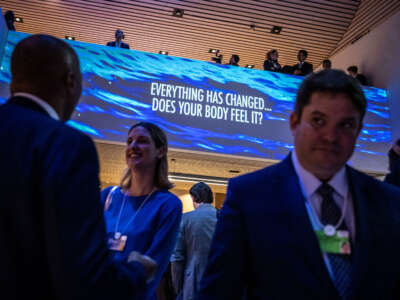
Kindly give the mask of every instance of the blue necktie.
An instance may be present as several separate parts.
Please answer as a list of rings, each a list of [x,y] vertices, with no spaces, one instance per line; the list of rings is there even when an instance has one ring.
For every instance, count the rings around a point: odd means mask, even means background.
[[[348,292],[350,282],[351,260],[351,256],[349,255],[336,254],[328,253],[328,257],[332,270],[334,277],[333,282],[341,297],[344,298]],[[333,198],[333,194],[334,190],[329,184],[324,183],[318,188],[317,192],[321,195],[322,199],[321,208],[321,221],[324,226],[328,224],[336,226],[339,221],[341,217],[342,212],[336,203]],[[338,229],[343,230],[347,230],[347,227],[343,219],[342,223]]]

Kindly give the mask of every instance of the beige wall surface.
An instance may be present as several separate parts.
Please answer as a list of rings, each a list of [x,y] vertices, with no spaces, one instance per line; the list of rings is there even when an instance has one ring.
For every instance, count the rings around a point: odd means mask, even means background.
[[[337,54],[330,58],[334,68],[342,69],[346,70],[349,65],[357,65],[360,72],[367,76],[374,86],[388,90],[389,103],[390,105],[390,115],[392,127],[392,136],[393,140],[400,138],[400,123],[399,119],[400,113],[400,37],[399,33],[400,23],[400,12],[398,12],[357,41],[346,48]]]

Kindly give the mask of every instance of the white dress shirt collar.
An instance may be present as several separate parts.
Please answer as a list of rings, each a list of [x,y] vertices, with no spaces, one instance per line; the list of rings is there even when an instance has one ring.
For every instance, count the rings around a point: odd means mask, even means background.
[[[18,92],[19,93],[15,93],[11,96],[19,96],[23,97],[28,98],[37,104],[41,107],[48,113],[50,117],[56,120],[59,120],[59,117],[57,113],[50,104],[49,104],[40,98],[30,93]]]
[[[302,187],[305,194],[304,196],[308,199],[313,195],[322,183],[317,177],[308,171],[302,166],[298,160],[297,155],[295,149],[293,149],[291,157],[296,172],[299,178]],[[330,184],[337,194],[338,193],[343,199],[347,199],[349,189],[348,186],[348,181],[346,175],[346,169],[344,165],[331,179],[327,184]]]

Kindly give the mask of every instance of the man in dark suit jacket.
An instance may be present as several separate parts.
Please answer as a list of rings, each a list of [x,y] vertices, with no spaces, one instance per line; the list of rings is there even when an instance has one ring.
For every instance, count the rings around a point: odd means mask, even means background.
[[[119,29],[118,28],[115,32],[115,41],[109,42],[108,42],[106,46],[115,47],[123,48],[126,49],[130,49],[130,48],[129,44],[122,42],[122,38],[123,40],[125,37],[124,33]]]
[[[356,66],[351,66],[347,68],[349,75],[356,79],[361,85],[368,85],[366,77],[362,74],[358,73],[358,67]]]
[[[217,210],[211,204],[213,201],[213,195],[209,186],[203,182],[199,182],[190,189],[190,194],[192,198],[195,210],[184,214],[181,223],[180,232],[176,248],[171,260],[172,278],[175,289],[178,295],[178,299],[187,300],[193,300],[198,289],[199,291],[200,281],[205,269],[211,241],[217,221]]]
[[[154,272],[155,264],[148,258],[133,252],[128,262],[120,263],[114,262],[106,244],[106,234],[102,207],[100,203],[97,154],[92,139],[63,123],[70,117],[80,97],[82,86],[78,58],[72,48],[61,40],[45,35],[35,35],[24,39],[16,45],[11,58],[11,97],[6,104],[0,106],[0,137],[2,141],[0,152],[0,187],[2,194],[0,204],[0,221],[2,229],[0,233],[0,286],[2,293],[10,299],[110,299],[114,298],[131,299],[145,287],[146,281]]]
[[[294,139],[294,151],[281,162],[267,168],[230,180],[226,199],[221,212],[213,239],[208,263],[197,300],[240,299],[242,292],[246,291],[247,300],[276,299],[282,300],[291,299],[400,299],[400,261],[397,256],[400,251],[400,189],[374,179],[346,165],[347,161],[352,154],[357,137],[362,127],[362,120],[366,110],[366,99],[358,83],[340,70],[324,70],[306,78],[299,89],[295,109],[290,118],[290,126]]]
[[[293,74],[296,75],[304,76],[309,74],[313,72],[313,65],[305,61],[307,59],[308,53],[306,50],[299,50],[298,55],[298,59],[299,63],[293,66]]]

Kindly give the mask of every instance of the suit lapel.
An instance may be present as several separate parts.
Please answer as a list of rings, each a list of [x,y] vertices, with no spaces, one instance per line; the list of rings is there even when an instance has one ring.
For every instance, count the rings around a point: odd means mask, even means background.
[[[324,262],[317,238],[315,234],[305,205],[305,199],[302,192],[297,174],[292,163],[290,154],[281,164],[280,175],[276,178],[279,188],[278,195],[282,195],[281,201],[285,201],[287,206],[286,210],[290,212],[290,219],[292,231],[292,235],[295,240],[296,250],[299,258],[303,260],[307,267],[312,273],[317,284],[323,293],[331,295],[336,295],[337,293]]]

